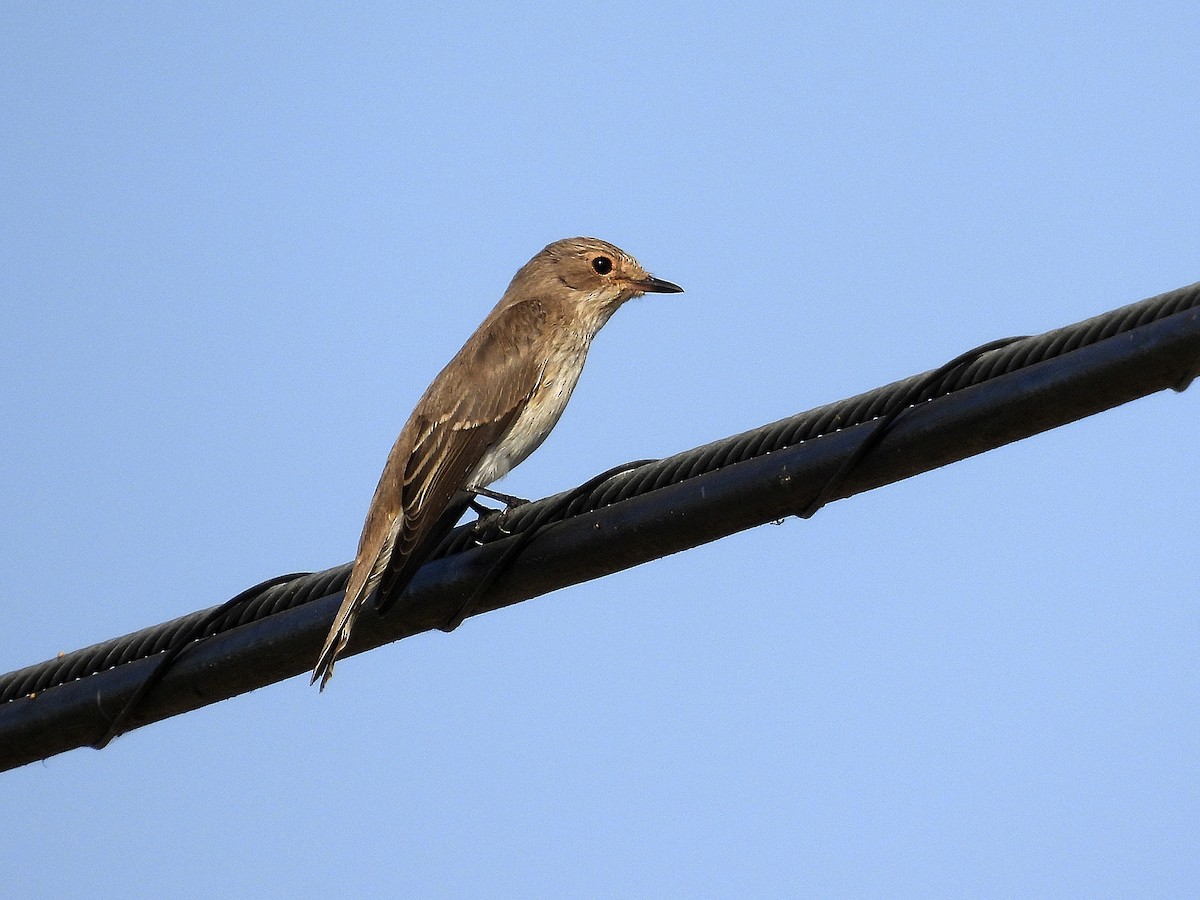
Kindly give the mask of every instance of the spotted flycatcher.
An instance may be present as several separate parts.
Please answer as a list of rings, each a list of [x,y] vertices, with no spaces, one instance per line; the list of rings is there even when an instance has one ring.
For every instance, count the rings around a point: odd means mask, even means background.
[[[324,688],[360,614],[374,594],[381,612],[393,602],[477,494],[509,499],[484,489],[528,457],[545,439],[559,419],[580,376],[593,338],[621,304],[641,294],[682,292],[682,287],[650,276],[635,259],[612,244],[593,238],[573,238],[550,243],[517,272],[498,304],[427,389],[394,443],[369,508],[345,595],[311,676]]]

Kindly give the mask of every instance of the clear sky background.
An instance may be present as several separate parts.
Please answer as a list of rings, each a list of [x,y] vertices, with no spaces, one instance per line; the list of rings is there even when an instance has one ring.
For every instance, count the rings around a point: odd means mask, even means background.
[[[612,240],[688,292],[629,303],[601,334],[571,406],[548,443],[500,487],[531,498],[562,490],[626,459],[666,455],[921,371],[994,337],[1040,332],[1200,279],[1200,6],[1189,4],[841,4],[353,5],[6,4],[0,14],[0,579],[4,585],[0,669],[6,671],[217,603],[267,576],[348,561],[386,452],[416,399],[535,251],[556,238],[588,233]],[[1158,396],[774,527],[770,526],[345,661],[323,696],[299,678],[126,735],[104,751],[78,750],[0,776],[4,891],[14,897],[645,896],[1185,896],[1200,888],[1200,666],[1196,560],[1200,389]]]

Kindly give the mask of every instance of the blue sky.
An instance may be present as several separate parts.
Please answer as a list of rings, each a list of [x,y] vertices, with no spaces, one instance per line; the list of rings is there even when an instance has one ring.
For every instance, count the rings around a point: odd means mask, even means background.
[[[559,429],[500,489],[541,497],[627,459],[665,455],[926,369],[992,337],[1044,331],[1200,279],[1200,103],[1196,4],[1007,4],[977,11],[949,4],[597,6],[274,5],[236,6],[9,4],[0,15],[0,417],[0,531],[6,624],[0,635],[4,671],[214,604],[271,575],[349,560],[386,451],[416,399],[533,253],[556,238],[591,233],[615,242],[688,292],[629,303],[606,328]],[[810,521],[790,520],[349,660],[323,696],[299,678],[125,736],[102,752],[80,750],[0,776],[0,829],[13,896],[375,896],[1181,896],[1200,884],[1197,568],[1195,558],[1197,390],[1155,397],[824,510]]]

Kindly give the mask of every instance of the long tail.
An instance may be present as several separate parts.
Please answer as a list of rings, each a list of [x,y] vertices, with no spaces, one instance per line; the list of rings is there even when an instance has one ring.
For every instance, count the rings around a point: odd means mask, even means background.
[[[396,516],[380,545],[374,552],[365,552],[361,542],[347,585],[343,601],[334,619],[313,671],[310,685],[320,679],[322,692],[332,675],[335,662],[348,643],[354,624],[381,580],[389,564],[402,517]]]
[[[320,690],[323,690],[332,676],[335,662],[347,644],[355,622],[366,603],[367,595],[365,582],[354,594],[347,593],[338,611],[314,668],[310,684],[320,679]]]
[[[364,559],[357,559],[347,585],[346,595],[338,611],[314,668],[310,684],[319,681],[322,692],[332,675],[334,664],[348,643],[355,622],[378,589],[377,605],[379,614],[385,614],[405,589],[417,571],[462,515],[475,494],[466,490],[455,493],[444,511],[422,537],[413,551],[398,559],[392,558],[401,521],[400,516],[395,519],[368,571]],[[360,568],[367,571],[366,576],[360,572]]]
[[[332,675],[335,662],[347,645],[355,623],[381,579],[391,556],[390,549],[393,543],[390,539],[385,545],[386,550],[378,554],[368,569],[360,558],[356,561],[349,578],[344,599],[334,619],[313,671],[310,685],[320,679],[320,691],[324,689]]]

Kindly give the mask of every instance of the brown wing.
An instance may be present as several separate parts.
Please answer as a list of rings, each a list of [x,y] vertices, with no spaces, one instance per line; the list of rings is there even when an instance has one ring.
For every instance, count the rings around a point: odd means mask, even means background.
[[[487,451],[501,439],[525,405],[540,379],[543,360],[537,350],[546,319],[541,303],[532,300],[495,309],[429,387],[395,443],[372,501],[343,601],[314,669],[313,678],[327,684],[335,661],[348,640],[356,618],[377,586],[386,582],[389,594],[381,598],[381,609],[391,604],[452,522],[446,522],[449,507]]]

